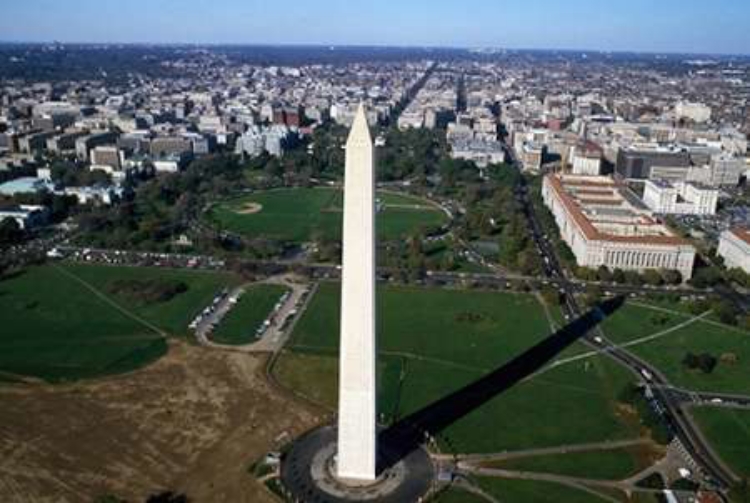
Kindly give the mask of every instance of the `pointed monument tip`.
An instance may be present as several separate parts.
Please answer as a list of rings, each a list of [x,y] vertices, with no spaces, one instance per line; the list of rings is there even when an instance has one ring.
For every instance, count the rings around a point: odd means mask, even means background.
[[[371,138],[367,118],[366,111],[364,103],[360,102],[349,134],[348,142],[357,141],[365,141],[371,142]]]

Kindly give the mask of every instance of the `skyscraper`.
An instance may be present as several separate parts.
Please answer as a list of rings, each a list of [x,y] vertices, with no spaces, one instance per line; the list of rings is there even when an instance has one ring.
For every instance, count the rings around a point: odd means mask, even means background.
[[[360,481],[372,481],[376,479],[377,436],[376,419],[376,357],[375,292],[375,190],[374,150],[364,108],[361,104],[353,123],[346,146],[343,243],[340,358],[337,474],[339,478]]]

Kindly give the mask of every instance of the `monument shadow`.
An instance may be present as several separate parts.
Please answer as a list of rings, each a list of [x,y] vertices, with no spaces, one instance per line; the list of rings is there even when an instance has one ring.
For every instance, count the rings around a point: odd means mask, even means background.
[[[449,426],[541,369],[556,356],[588,333],[592,329],[619,309],[626,301],[622,296],[604,301],[585,314],[504,365],[474,382],[399,420],[379,434],[380,453],[378,468],[380,472],[393,466],[425,443],[426,439],[439,433]]]

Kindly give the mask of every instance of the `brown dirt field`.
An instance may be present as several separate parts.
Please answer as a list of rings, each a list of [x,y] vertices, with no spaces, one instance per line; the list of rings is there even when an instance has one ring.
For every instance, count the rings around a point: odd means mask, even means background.
[[[241,209],[236,210],[235,213],[242,215],[249,215],[256,214],[262,211],[263,207],[262,205],[258,203],[251,202],[243,205]]]
[[[169,354],[148,368],[128,375],[66,385],[29,384],[0,386],[0,501],[5,503],[26,502],[90,502],[100,495],[112,494],[133,502],[140,502],[153,493],[168,490],[186,494],[192,502],[246,502],[258,503],[274,501],[247,472],[250,464],[275,446],[275,440],[285,433],[294,437],[322,421],[319,412],[275,389],[264,378],[265,357],[208,350],[181,342],[172,342]]]

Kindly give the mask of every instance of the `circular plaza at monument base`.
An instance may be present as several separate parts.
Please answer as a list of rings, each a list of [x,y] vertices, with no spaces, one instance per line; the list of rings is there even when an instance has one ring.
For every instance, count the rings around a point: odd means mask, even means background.
[[[341,480],[336,475],[337,430],[332,426],[326,426],[311,432],[297,440],[283,458],[281,464],[281,481],[291,501],[310,503],[347,503],[351,502],[384,503],[412,503],[421,501],[432,489],[435,471],[432,461],[428,453],[420,447],[393,463],[384,463],[385,467],[379,471],[378,479],[371,483]],[[389,452],[388,445],[380,444],[379,460],[395,459],[393,452]]]

